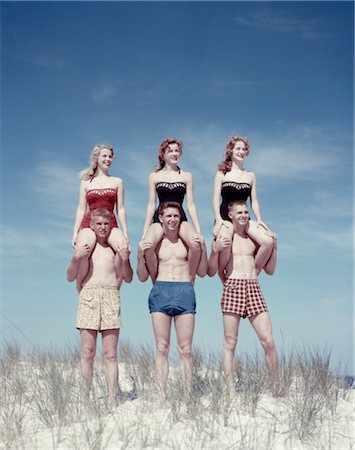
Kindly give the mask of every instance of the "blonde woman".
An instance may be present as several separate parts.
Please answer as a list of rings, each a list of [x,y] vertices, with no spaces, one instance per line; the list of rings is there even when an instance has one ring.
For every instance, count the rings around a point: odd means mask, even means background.
[[[80,174],[81,178],[79,200],[75,218],[72,240],[72,247],[85,248],[87,256],[82,258],[77,279],[77,285],[79,292],[89,269],[89,258],[97,242],[97,238],[90,226],[90,220],[92,211],[99,208],[103,208],[110,211],[113,227],[107,240],[108,243],[116,253],[121,248],[128,247],[128,236],[126,214],[124,204],[124,185],[122,179],[110,175],[109,170],[115,157],[114,148],[107,144],[101,144],[94,147],[91,154],[90,167],[84,170]],[[115,207],[122,230],[118,228],[118,224],[114,212]]]

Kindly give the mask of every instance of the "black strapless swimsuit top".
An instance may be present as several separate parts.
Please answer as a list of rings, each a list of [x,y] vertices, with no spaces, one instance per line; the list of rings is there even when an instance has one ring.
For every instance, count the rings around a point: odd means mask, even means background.
[[[251,194],[251,186],[249,183],[241,182],[225,181],[227,182],[222,182],[221,193],[222,201],[220,207],[220,212],[222,219],[231,221],[228,215],[228,204],[233,201],[240,200],[247,201]]]
[[[183,201],[186,193],[186,183],[182,182],[158,182],[156,185],[156,190],[159,202],[159,205],[162,203],[166,201],[173,201],[177,202],[182,206]],[[153,217],[153,222],[159,222],[158,215],[158,207]],[[187,221],[186,213],[182,210],[182,221]]]

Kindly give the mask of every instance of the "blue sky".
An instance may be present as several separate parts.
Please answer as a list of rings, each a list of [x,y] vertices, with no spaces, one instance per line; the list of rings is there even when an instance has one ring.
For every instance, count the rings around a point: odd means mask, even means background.
[[[132,252],[132,266],[136,269],[136,248],[142,232],[147,198],[147,178],[157,161],[157,146],[165,136],[174,135],[185,141],[181,166],[194,175],[196,204],[206,240],[209,248],[213,223],[212,188],[214,175],[230,135],[248,135],[251,151],[245,166],[256,173],[263,220],[278,234],[279,254],[277,272],[273,277],[261,276],[261,282],[271,315],[278,348],[311,346],[324,350],[331,348],[334,365],[347,364],[351,372],[353,345],[353,246],[352,238],[353,194],[353,103],[354,5],[348,2],[1,2],[2,40],[2,237],[1,276],[2,338],[18,340],[24,348],[34,346],[61,348],[78,340],[75,321],[77,299],[74,285],[67,282],[64,275],[72,251],[70,242],[79,189],[78,172],[87,166],[91,149],[96,143],[110,142],[118,152],[111,173],[124,179],[126,194],[125,199]],[[217,278],[198,279],[196,286],[198,307],[194,344],[218,353],[222,343],[222,323],[219,303],[222,287]],[[122,338],[136,344],[153,343],[147,300],[151,282],[142,284],[136,279],[122,288],[123,327]],[[259,345],[247,321],[240,328],[239,352],[255,352]]]

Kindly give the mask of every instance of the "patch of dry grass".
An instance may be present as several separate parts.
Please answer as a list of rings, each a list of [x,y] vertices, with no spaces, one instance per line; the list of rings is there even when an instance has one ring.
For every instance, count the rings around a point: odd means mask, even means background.
[[[236,365],[236,395],[230,395],[226,387],[219,359],[212,354],[205,354],[198,350],[194,350],[192,391],[188,398],[184,397],[178,369],[174,364],[170,367],[166,406],[155,411],[153,401],[156,390],[154,372],[154,353],[149,347],[124,344],[120,346],[119,357],[120,385],[120,406],[111,412],[106,405],[106,387],[102,359],[97,358],[91,395],[93,408],[90,414],[81,410],[79,400],[79,352],[77,348],[63,352],[33,350],[30,354],[22,355],[19,347],[14,343],[5,342],[2,346],[0,361],[0,447],[14,449],[107,449],[271,449],[353,449],[354,390],[345,385],[342,377],[330,369],[330,355],[308,348],[294,351],[288,358],[280,356],[280,397],[274,397],[263,361],[258,357],[240,356]]]

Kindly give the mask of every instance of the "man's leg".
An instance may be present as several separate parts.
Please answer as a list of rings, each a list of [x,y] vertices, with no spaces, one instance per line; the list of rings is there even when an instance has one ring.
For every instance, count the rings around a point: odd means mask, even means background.
[[[168,356],[170,345],[171,319],[172,320],[171,316],[158,312],[151,313],[153,329],[156,343],[156,353],[155,364],[157,381],[159,392],[158,404],[162,404],[165,400],[166,392],[166,386],[169,368],[168,365]]]
[[[267,367],[270,374],[274,383],[276,384],[278,380],[278,357],[277,352],[272,333],[272,326],[270,317],[268,312],[263,312],[255,316],[250,317],[249,319],[256,333],[265,352],[265,358]]]
[[[223,316],[224,336],[223,349],[223,363],[224,373],[226,381],[227,386],[231,394],[235,392],[234,382],[235,364],[235,351],[237,343],[238,332],[240,320],[240,316],[233,314],[224,313]]]
[[[180,359],[180,368],[184,391],[185,395],[188,396],[191,390],[192,380],[192,358],[191,354],[192,342],[195,320],[195,315],[190,313],[175,316],[175,326],[177,338],[177,342]]]
[[[97,331],[95,330],[81,329],[80,332],[81,349],[80,370],[80,388],[81,400],[84,406],[88,408],[93,375],[93,363],[96,351],[96,347]]]
[[[105,373],[108,392],[108,404],[109,408],[113,408],[117,406],[118,382],[118,374],[117,353],[117,349],[119,334],[119,329],[103,330],[102,333],[102,340],[103,352],[105,364]]]

